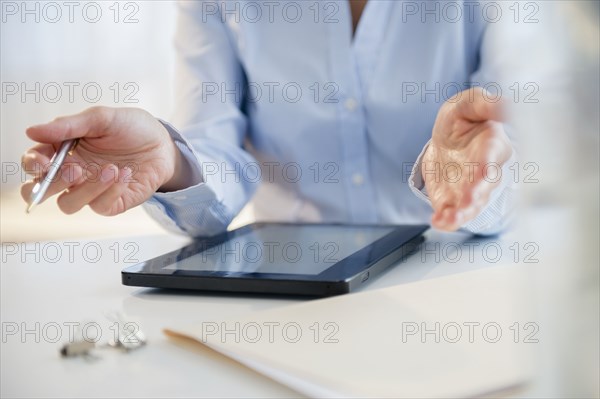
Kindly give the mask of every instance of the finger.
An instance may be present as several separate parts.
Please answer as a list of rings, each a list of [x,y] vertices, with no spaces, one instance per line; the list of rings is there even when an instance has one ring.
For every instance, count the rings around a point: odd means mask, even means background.
[[[464,190],[463,195],[459,203],[447,206],[445,209],[437,213],[432,216],[432,225],[440,230],[453,231],[459,229],[465,224],[477,217],[487,205],[492,192],[496,185],[485,181],[473,186],[467,186]]]
[[[461,215],[455,207],[447,207],[442,210],[436,213],[432,216],[431,223],[433,227],[440,230],[449,231],[455,231],[460,227],[461,223]]]
[[[464,197],[459,206],[459,210],[463,215],[463,224],[477,217],[489,202],[492,192],[498,185],[484,181],[472,188],[469,192],[465,193]]]
[[[455,203],[451,203],[445,208],[449,209],[443,215],[439,214],[434,216],[431,220],[435,219],[436,225],[442,227],[446,230],[456,230],[468,222],[476,218],[485,208],[489,203],[493,190],[499,186],[500,180],[490,180],[483,178],[477,180],[475,183],[465,182],[461,189],[460,200]]]
[[[434,213],[432,216],[432,222],[439,221],[445,219],[441,216],[450,209],[457,207],[460,199],[458,198],[457,188],[452,186],[452,183],[444,182],[445,181],[436,182],[429,180],[426,184],[427,193],[428,193]]]
[[[457,222],[457,212],[458,210],[456,201],[448,201],[437,204],[439,205],[434,206],[434,212],[431,219],[431,224],[436,228],[444,230],[449,230],[451,226]]]
[[[21,162],[23,168],[26,173],[35,177],[42,177],[44,170],[48,166],[55,151],[54,147],[50,144],[38,144],[28,150],[22,155]]]
[[[466,177],[462,184],[461,191],[462,195],[459,207],[465,209],[476,203],[482,202],[486,203],[494,189],[499,186],[502,180],[503,168],[503,162],[490,162],[486,163],[480,163],[473,169],[473,173]]]
[[[482,122],[492,120],[500,122],[504,120],[502,103],[497,95],[492,94],[486,90],[480,87],[475,87],[456,94],[449,102],[455,101],[455,105],[454,109],[456,113],[456,118],[474,122]]]
[[[83,182],[74,186],[60,195],[57,200],[57,204],[62,211],[67,214],[72,214],[78,211],[112,186],[117,181],[118,171],[116,166],[110,164],[104,166],[99,173],[88,173]]]
[[[26,131],[27,136],[33,140],[42,143],[58,143],[70,139],[84,137],[100,137],[105,133],[106,129],[112,122],[114,115],[114,110],[107,107],[94,107],[75,115],[58,118],[51,122],[30,127]]]
[[[439,229],[447,231],[453,231],[458,229],[468,220],[465,212],[465,208],[472,205],[473,198],[471,191],[471,187],[463,185],[463,187],[459,190],[455,187],[447,189],[439,195],[439,199],[434,207],[434,213],[431,220],[432,226]],[[457,185],[460,183],[447,183]],[[468,192],[469,198],[465,198]]]
[[[129,168],[124,168],[119,171],[119,181],[114,184],[104,192],[89,203],[90,208],[97,213],[104,216],[113,216],[121,213],[125,211],[125,205],[121,197],[129,185],[126,180],[130,173]]]
[[[70,164],[68,165],[63,165],[54,180],[50,185],[40,203],[43,202],[50,197],[67,189],[79,183],[83,182],[83,170],[78,164]],[[25,183],[21,186],[21,197],[27,202],[29,202],[33,188],[40,180],[39,178]]]

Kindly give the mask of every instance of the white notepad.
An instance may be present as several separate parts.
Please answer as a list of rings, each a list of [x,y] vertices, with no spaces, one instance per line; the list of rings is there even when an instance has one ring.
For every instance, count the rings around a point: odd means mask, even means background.
[[[518,266],[495,266],[483,270],[382,289],[301,303],[260,312],[232,320],[208,320],[184,326],[172,326],[164,332],[173,337],[183,336],[204,344],[273,379],[311,397],[451,397],[478,396],[516,387],[526,382],[531,376],[531,351],[539,337],[539,325],[526,310],[527,270]]]

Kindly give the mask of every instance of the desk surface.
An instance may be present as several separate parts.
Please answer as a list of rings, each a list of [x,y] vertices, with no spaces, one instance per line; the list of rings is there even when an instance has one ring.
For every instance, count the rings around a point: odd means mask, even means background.
[[[123,286],[120,282],[120,270],[133,262],[144,260],[176,248],[188,241],[185,237],[165,235],[116,240],[69,242],[47,242],[2,246],[1,299],[2,339],[1,364],[1,397],[131,397],[298,397],[297,393],[207,349],[190,350],[167,339],[161,331],[171,323],[205,320],[215,321],[303,300],[299,298],[188,293],[181,293]],[[507,248],[515,241],[509,234],[500,240],[476,240],[464,234],[445,234],[429,231],[425,248],[392,268],[363,288],[369,290],[401,284],[510,263],[514,253]],[[147,347],[125,354],[106,349],[97,352],[100,360],[90,361],[79,358],[61,359],[58,352],[61,343],[68,339],[71,325],[93,322],[108,326],[104,314],[120,310],[140,325],[149,340]],[[503,250],[501,262],[491,262],[484,259],[496,256],[492,248],[500,245]],[[112,334],[109,327],[100,327],[104,339]],[[488,254],[482,250],[488,244]]]

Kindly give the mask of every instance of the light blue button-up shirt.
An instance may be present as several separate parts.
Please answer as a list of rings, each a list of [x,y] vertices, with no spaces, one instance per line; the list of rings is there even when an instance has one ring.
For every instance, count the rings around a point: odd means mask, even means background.
[[[221,233],[251,199],[256,220],[345,222],[350,223],[428,223],[433,211],[423,187],[418,158],[428,143],[438,110],[445,100],[475,84],[484,86],[493,80],[485,63],[492,58],[485,44],[486,23],[485,3],[457,2],[449,9],[446,2],[416,2],[369,0],[353,37],[350,8],[347,1],[267,1],[181,2],[175,43],[178,53],[177,86],[177,111],[172,125],[166,124],[171,135],[196,172],[192,187],[176,192],[155,194],[144,207],[166,227],[195,236]],[[505,178],[493,194],[488,208],[463,228],[478,233],[495,233],[502,229],[509,213],[514,185]]]

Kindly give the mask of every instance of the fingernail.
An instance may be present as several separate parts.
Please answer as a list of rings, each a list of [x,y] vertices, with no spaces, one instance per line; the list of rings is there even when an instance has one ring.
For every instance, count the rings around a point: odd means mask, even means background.
[[[111,166],[104,168],[101,173],[101,182],[105,183],[111,181],[109,180],[114,179],[118,176],[118,172],[115,169],[115,167],[111,165]]]
[[[36,167],[37,164],[40,164],[36,161],[36,157],[35,154],[29,153],[27,153],[23,155],[22,160],[22,164],[24,165],[28,163],[33,167]]]

